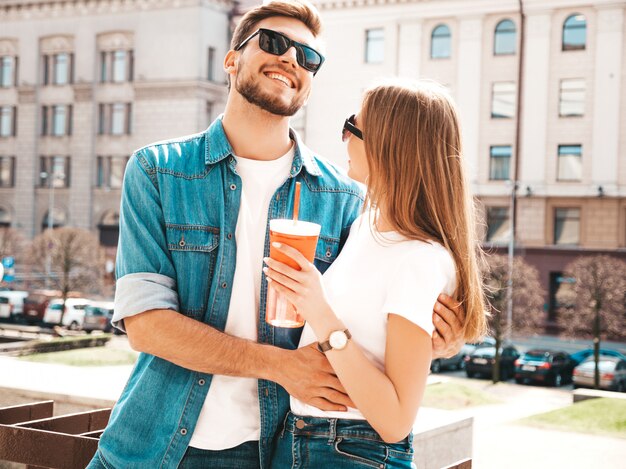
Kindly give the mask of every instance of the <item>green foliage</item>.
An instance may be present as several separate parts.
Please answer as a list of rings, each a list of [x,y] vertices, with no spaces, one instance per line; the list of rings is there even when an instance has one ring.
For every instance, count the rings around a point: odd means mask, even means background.
[[[626,399],[598,398],[579,402],[568,407],[545,413],[536,415],[523,419],[519,423],[545,428],[586,433],[608,435],[616,437],[626,438]]]
[[[138,354],[132,351],[114,349],[105,347],[88,348],[71,350],[57,352],[36,354],[25,356],[20,358],[21,360],[48,363],[60,364],[74,366],[101,366],[132,365],[136,360]]]
[[[493,398],[487,393],[461,384],[451,383],[439,383],[428,385],[426,388],[422,404],[425,407],[453,410],[474,406],[500,403],[500,401]]]

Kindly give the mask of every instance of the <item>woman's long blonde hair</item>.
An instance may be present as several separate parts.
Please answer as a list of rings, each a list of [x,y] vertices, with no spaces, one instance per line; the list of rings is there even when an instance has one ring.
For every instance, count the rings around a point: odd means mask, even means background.
[[[370,207],[384,209],[385,220],[396,231],[408,238],[422,241],[433,240],[445,246],[452,255],[456,265],[457,285],[455,296],[464,308],[466,316],[463,333],[466,342],[478,341],[486,332],[486,316],[482,285],[478,262],[482,252],[475,236],[474,204],[466,180],[458,115],[455,105],[445,88],[432,82],[409,82],[394,80],[371,88],[365,92],[359,123],[363,134],[369,173],[367,202]]]

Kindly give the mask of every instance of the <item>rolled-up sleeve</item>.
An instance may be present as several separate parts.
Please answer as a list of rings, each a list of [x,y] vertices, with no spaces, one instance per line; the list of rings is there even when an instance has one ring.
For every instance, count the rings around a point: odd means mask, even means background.
[[[123,322],[125,318],[153,309],[166,309],[179,310],[179,305],[175,278],[175,270],[167,244],[165,232],[165,223],[155,171],[144,156],[140,153],[135,153],[128,162],[124,177],[120,214],[120,232],[116,263],[116,286],[113,325],[121,330],[125,330]]]

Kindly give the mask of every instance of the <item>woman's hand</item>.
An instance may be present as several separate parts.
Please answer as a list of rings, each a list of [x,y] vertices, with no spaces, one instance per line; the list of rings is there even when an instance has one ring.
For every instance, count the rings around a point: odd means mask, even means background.
[[[271,287],[281,294],[296,307],[299,314],[308,322],[314,322],[333,313],[327,301],[323,287],[321,273],[297,250],[287,245],[279,243],[273,243],[273,247],[285,255],[293,259],[299,266],[301,270],[299,271],[281,262],[268,258],[264,258],[264,262],[268,265],[263,270]]]

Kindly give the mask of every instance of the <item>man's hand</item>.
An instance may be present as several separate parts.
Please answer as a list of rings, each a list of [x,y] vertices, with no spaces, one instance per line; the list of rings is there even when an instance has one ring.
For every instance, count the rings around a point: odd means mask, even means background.
[[[278,383],[285,388],[290,395],[305,403],[326,411],[347,411],[347,406],[355,407],[354,403],[349,398],[325,355],[317,349],[316,344],[314,343],[308,346],[290,352],[289,358],[282,363],[281,375]]]
[[[452,298],[444,294],[440,294],[434,307],[433,320],[435,328],[432,339],[433,345],[433,349],[432,358],[449,358],[457,354],[465,342],[461,332],[465,317],[465,312],[461,305]]]

